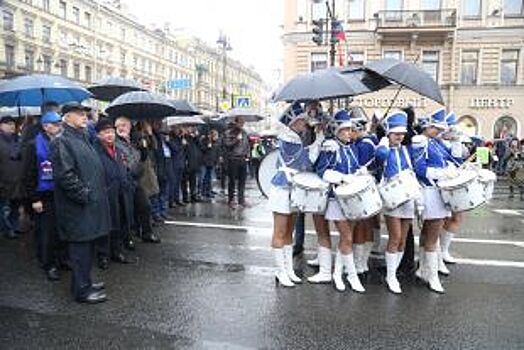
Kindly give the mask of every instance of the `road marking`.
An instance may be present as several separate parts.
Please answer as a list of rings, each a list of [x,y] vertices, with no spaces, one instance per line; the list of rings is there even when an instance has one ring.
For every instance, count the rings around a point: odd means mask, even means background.
[[[522,210],[504,209],[493,209],[492,211],[500,214],[507,215],[516,216],[520,216],[524,215],[522,212]]]
[[[507,267],[524,268],[524,262],[513,261],[493,260],[468,259],[466,258],[456,258],[458,264],[473,265],[482,266],[505,267]]]
[[[213,228],[229,230],[244,231],[248,231],[251,233],[260,233],[269,234],[271,231],[271,227],[262,227],[238,225],[197,222],[177,221],[165,221],[166,224],[184,226],[207,228]],[[497,240],[468,238],[455,237],[451,240],[455,242],[494,245],[509,245],[524,248],[524,241]],[[306,230],[306,234],[316,234],[315,230]],[[332,231],[331,236],[337,236],[339,235],[337,231]],[[388,235],[383,233],[380,237],[387,239]],[[415,236],[416,243],[418,243],[418,236]]]

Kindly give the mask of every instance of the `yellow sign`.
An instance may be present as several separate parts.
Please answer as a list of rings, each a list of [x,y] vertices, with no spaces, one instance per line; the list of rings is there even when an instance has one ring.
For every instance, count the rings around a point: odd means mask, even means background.
[[[222,111],[226,111],[230,109],[230,103],[227,101],[223,101],[220,106],[221,106]]]

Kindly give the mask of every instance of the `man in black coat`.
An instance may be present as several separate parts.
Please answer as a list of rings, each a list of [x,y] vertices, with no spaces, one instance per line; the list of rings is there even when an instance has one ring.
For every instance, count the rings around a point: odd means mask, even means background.
[[[63,132],[51,142],[52,165],[55,184],[55,206],[57,214],[57,227],[60,238],[68,243],[69,254],[72,272],[72,291],[75,298],[78,302],[94,303],[102,302],[107,299],[103,283],[93,283],[91,279],[91,272],[94,241],[108,234],[110,229],[110,213],[105,188],[104,169],[97,153],[89,142],[86,130],[87,124],[87,108],[78,104],[70,104],[63,107],[64,119]]]
[[[173,159],[173,170],[174,176],[173,191],[171,194],[170,202],[171,206],[185,206],[181,199],[182,185],[182,180],[187,161],[186,148],[187,142],[184,138],[184,130],[180,127],[171,133],[170,143],[172,151]]]
[[[198,131],[194,128],[191,127],[189,133],[185,138],[187,143],[186,148],[187,164],[183,180],[182,190],[184,201],[189,203],[189,200],[194,203],[200,201],[197,189],[197,179],[202,163],[202,152],[200,147],[200,143]],[[189,195],[188,197],[187,190],[189,186]]]
[[[225,136],[224,143],[226,151],[226,160],[228,176],[228,203],[231,208],[237,208],[234,202],[235,188],[237,186],[238,205],[245,206],[245,186],[247,174],[247,163],[249,160],[250,147],[248,137],[246,132],[243,128],[245,121],[240,117],[236,117],[233,123],[230,124],[225,132]]]

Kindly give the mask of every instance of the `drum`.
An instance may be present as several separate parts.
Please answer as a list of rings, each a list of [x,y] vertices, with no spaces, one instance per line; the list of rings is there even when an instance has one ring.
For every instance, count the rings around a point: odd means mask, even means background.
[[[274,176],[277,172],[277,161],[279,156],[277,148],[265,155],[260,164],[258,169],[257,176],[257,184],[259,189],[263,196],[268,198],[271,187],[271,182]]]
[[[494,188],[496,180],[496,174],[493,172],[489,170],[485,169],[480,169],[478,170],[479,180],[484,188],[484,193],[486,201],[492,200]]]
[[[389,210],[395,209],[396,208],[410,200],[416,199],[421,197],[421,187],[414,173],[409,170],[405,170],[378,186],[378,190],[383,202],[384,207]]]
[[[485,192],[484,187],[480,181],[477,172],[469,170],[460,171],[460,175],[450,180],[443,181],[439,181],[438,184],[441,194],[443,200],[452,212],[459,212],[471,210],[485,203]]]
[[[329,183],[320,178],[316,173],[310,172],[302,172],[293,176],[292,186],[290,198],[291,206],[297,208],[300,212],[309,213],[323,213],[327,206],[329,187]]]
[[[335,194],[343,212],[346,217],[351,220],[356,220],[368,218],[378,213],[382,207],[382,201],[377,189],[374,178],[368,174],[363,176],[354,176],[345,184],[338,186],[335,190]]]

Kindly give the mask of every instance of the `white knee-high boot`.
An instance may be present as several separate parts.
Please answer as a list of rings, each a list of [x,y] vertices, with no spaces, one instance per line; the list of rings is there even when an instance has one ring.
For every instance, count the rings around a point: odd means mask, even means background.
[[[420,247],[419,250],[419,264],[418,268],[415,273],[416,277],[424,281],[427,281],[425,260],[425,251],[424,247]]]
[[[349,283],[352,290],[360,293],[364,293],[366,291],[365,290],[361,283],[359,278],[358,277],[354,263],[353,257],[353,253],[349,253],[351,254],[343,255],[341,256],[345,268],[347,272],[347,279]]]
[[[364,272],[368,272],[369,270],[369,259],[371,252],[373,248],[373,242],[366,242],[364,245],[364,254],[362,264],[362,266],[364,270]]]
[[[389,291],[395,294],[399,294],[402,293],[399,282],[397,278],[396,273],[398,266],[399,262],[397,253],[391,253],[387,251],[385,253],[386,266],[387,270],[386,277],[386,283],[388,287]]]
[[[278,283],[285,287],[294,287],[295,285],[290,279],[288,275],[286,270],[284,252],[283,248],[273,248],[273,252],[275,265],[275,277],[278,285]]]
[[[427,281],[429,284],[429,288],[433,291],[441,294],[445,292],[441,284],[438,274],[438,252],[425,252],[425,258],[427,270],[427,275],[428,279]]]
[[[285,245],[283,248],[284,253],[285,265],[286,271],[291,281],[295,283],[302,283],[302,281],[296,274],[293,267],[293,246],[291,245]]]
[[[353,249],[354,263],[356,271],[357,274],[361,274],[365,272],[364,269],[364,262],[365,248],[365,244],[353,244],[352,247]]]
[[[346,287],[342,277],[343,272],[344,268],[344,263],[342,258],[342,254],[337,250],[334,267],[333,278],[334,285],[337,290],[341,292],[345,291]]]
[[[452,240],[455,235],[454,233],[444,230],[443,230],[440,235],[440,245],[442,253],[442,257],[445,263],[454,264],[456,263],[456,259],[450,254],[449,250]]]
[[[313,283],[327,283],[331,282],[332,278],[332,258],[331,249],[325,247],[319,246],[318,251],[319,269],[318,273],[308,278],[308,282]]]
[[[445,276],[449,276],[450,272],[445,263],[443,259],[443,255],[441,251],[441,248],[439,244],[437,244],[436,250],[438,257],[438,272],[443,275]]]

